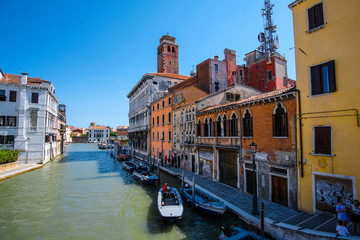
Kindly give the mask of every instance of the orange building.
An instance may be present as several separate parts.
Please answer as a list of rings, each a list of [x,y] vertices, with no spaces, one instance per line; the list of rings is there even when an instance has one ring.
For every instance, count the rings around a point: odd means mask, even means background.
[[[160,160],[164,160],[171,156],[172,138],[172,119],[171,112],[173,108],[173,95],[174,94],[170,93],[157,100],[153,102],[151,106],[150,125],[150,153],[151,157],[156,158]]]

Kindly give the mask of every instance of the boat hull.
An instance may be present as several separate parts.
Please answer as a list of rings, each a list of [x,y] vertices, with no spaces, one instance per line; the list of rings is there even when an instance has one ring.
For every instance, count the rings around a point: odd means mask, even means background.
[[[194,202],[195,207],[204,212],[215,215],[221,215],[226,211],[226,207],[224,203],[205,194],[197,189],[195,191],[195,204]],[[184,189],[183,194],[183,195],[186,199],[188,202],[192,202],[192,189]]]
[[[158,210],[163,219],[170,222],[173,222],[177,220],[182,218],[183,212],[184,211],[183,204],[180,194],[176,188],[171,188],[171,190],[165,195],[163,194],[162,189],[159,190],[158,195],[157,203],[158,207]]]
[[[139,172],[138,173],[135,169],[133,172],[133,177],[137,180],[143,182],[141,183],[149,184],[153,184],[157,181],[160,179],[154,174],[150,173],[147,174],[149,175],[144,175],[143,173]]]

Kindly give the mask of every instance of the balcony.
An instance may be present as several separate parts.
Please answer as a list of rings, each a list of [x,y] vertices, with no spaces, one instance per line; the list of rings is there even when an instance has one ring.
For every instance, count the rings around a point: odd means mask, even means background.
[[[199,146],[204,145],[208,146],[212,146],[233,147],[239,147],[240,145],[240,138],[238,137],[197,137],[197,141],[196,145]]]

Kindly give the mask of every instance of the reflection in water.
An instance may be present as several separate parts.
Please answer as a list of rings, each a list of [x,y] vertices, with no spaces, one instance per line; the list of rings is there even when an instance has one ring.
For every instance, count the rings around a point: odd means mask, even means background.
[[[180,180],[164,173],[160,175],[160,185],[144,185],[135,181],[130,173],[126,172],[118,161],[113,159],[103,150],[98,150],[96,144],[71,144],[63,158],[47,164],[43,168],[5,180],[0,182],[0,239],[217,239],[218,230],[221,223],[239,226],[244,224],[229,212],[220,217],[214,217],[192,209],[190,204],[185,203],[183,219],[172,224],[163,221],[158,212],[156,204],[157,192],[165,182],[180,189]]]

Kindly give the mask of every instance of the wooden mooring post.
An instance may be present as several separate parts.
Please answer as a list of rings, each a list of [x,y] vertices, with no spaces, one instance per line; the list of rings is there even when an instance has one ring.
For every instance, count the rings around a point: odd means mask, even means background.
[[[192,193],[192,209],[194,207],[195,201],[195,177],[193,177]]]
[[[185,192],[184,191],[184,171],[182,171],[181,184],[181,193]]]
[[[261,236],[265,237],[263,236],[265,236],[264,231],[264,202],[261,202],[261,210],[260,214],[261,222]]]

